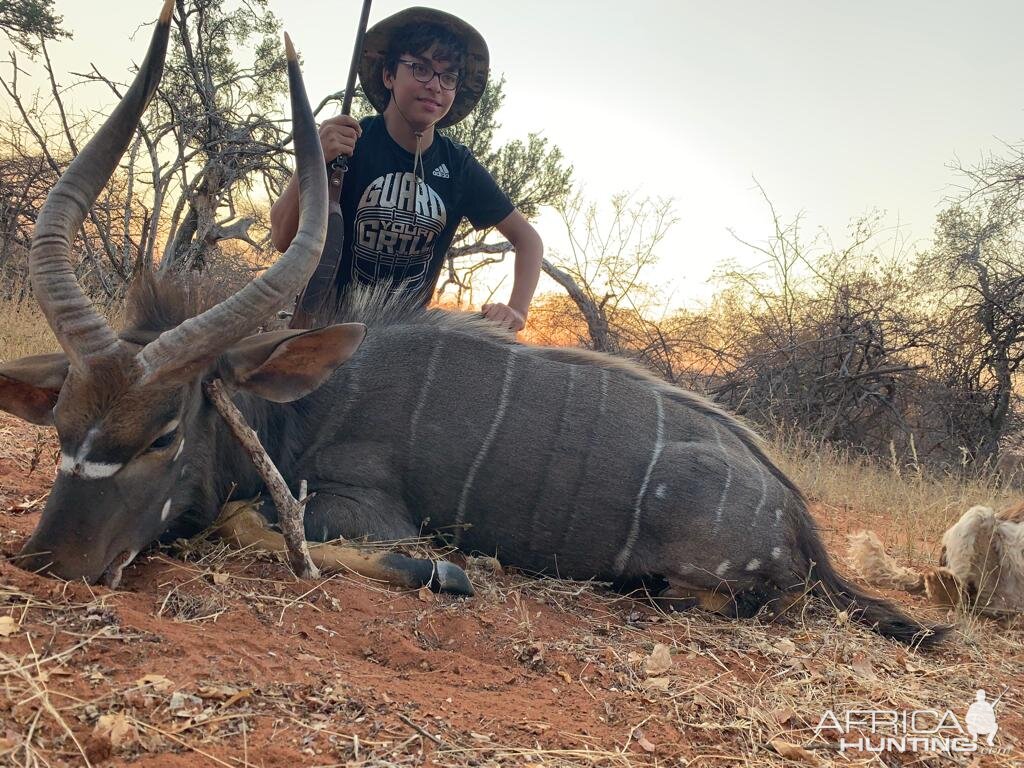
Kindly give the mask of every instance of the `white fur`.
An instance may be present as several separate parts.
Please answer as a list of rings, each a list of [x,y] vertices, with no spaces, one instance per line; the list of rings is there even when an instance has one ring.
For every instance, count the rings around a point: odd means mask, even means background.
[[[472,464],[465,480],[456,513],[455,530],[455,541],[457,545],[462,533],[462,527],[465,517],[468,499],[478,472],[491,448],[506,413],[516,361],[514,350],[510,350],[506,362],[503,384],[495,412],[495,416]]]
[[[850,547],[848,557],[854,566],[868,583],[877,587],[891,589],[899,589],[918,592],[923,590],[924,584],[922,575],[908,568],[899,565],[892,557],[887,554],[881,541],[873,531],[861,531],[849,536]]]
[[[77,454],[73,456],[62,452],[58,471],[76,476],[85,480],[95,480],[109,478],[118,472],[125,465],[121,463],[93,462],[86,459],[98,434],[97,428],[93,427],[88,431],[79,448]]]
[[[89,480],[103,479],[111,477],[124,466],[120,463],[114,463],[79,461],[74,457],[62,453],[59,468],[60,472],[76,475],[82,479]]]
[[[726,460],[725,465],[726,474],[721,495],[715,513],[715,521],[713,529],[713,534],[717,534],[722,520],[726,502],[730,489],[732,481],[732,462]],[[715,438],[719,449],[725,455],[725,448],[717,424],[712,423],[713,430],[715,434]]]
[[[886,588],[898,588],[917,593],[925,588],[931,600],[942,605],[959,602],[955,594],[957,587],[981,613],[990,612],[996,614],[1024,611],[1024,506],[996,513],[990,507],[976,506],[966,511],[957,522],[946,531],[942,538],[946,566],[922,574],[898,565],[884,550],[881,542],[874,533],[866,531],[851,536],[850,559],[869,583]],[[949,575],[957,585],[949,585]]]
[[[972,586],[977,590],[977,605],[1007,611],[1024,611],[1024,523],[1006,514],[996,514],[990,507],[976,506],[968,510],[943,536],[942,542],[945,549],[946,567],[962,584]]]
[[[664,410],[661,396],[656,390],[654,394],[657,416],[655,437],[651,456],[635,501],[631,526],[624,546],[617,557],[614,565],[617,574],[622,574],[627,564],[638,539],[643,502],[645,497],[652,472],[660,457],[664,444],[663,438],[664,424]]]

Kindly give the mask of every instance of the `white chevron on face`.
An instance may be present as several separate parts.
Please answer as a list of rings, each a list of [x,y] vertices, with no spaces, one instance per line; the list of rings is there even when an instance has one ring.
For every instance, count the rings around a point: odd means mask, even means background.
[[[123,463],[114,463],[79,461],[74,457],[62,453],[59,468],[60,472],[74,475],[85,480],[95,480],[108,478],[114,475],[123,467]]]

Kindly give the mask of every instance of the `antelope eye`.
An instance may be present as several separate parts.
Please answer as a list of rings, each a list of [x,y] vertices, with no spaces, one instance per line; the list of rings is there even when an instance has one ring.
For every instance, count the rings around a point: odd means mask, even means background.
[[[178,433],[177,429],[174,429],[156,438],[151,444],[148,450],[151,451],[159,450],[168,447],[174,443]]]

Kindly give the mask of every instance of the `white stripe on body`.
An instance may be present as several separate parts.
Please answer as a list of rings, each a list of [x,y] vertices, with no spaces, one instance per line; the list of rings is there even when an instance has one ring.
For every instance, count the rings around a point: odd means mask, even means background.
[[[759,472],[761,478],[762,488],[760,498],[757,506],[749,522],[750,526],[756,524],[757,519],[764,506],[767,496],[767,476],[762,465],[758,464]]]
[[[356,380],[361,368],[357,365],[346,366],[346,372],[348,376],[344,400],[336,415],[331,419],[332,423],[340,425],[343,424],[355,402],[356,398]]]
[[[657,416],[655,440],[652,454],[634,504],[633,517],[625,545],[616,558],[614,566],[616,574],[621,574],[624,570],[635,546],[638,537],[643,503],[653,470],[663,449],[664,417],[664,412],[661,393],[654,389],[655,401]]]
[[[425,405],[428,390],[436,374],[436,369],[441,356],[445,338],[443,335],[438,335],[436,343],[429,359],[423,381],[411,419],[409,430],[409,437],[407,447],[407,457],[411,457],[414,444],[416,440],[419,422]]]
[[[717,534],[719,530],[726,500],[731,486],[732,478],[732,469],[725,454],[726,454],[725,447],[722,440],[718,425],[712,422],[716,440],[722,455],[726,460],[726,477],[720,500],[715,513],[715,520],[712,532],[713,535]]]
[[[472,489],[477,474],[492,446],[505,415],[507,408],[516,359],[515,348],[511,347],[506,362],[504,379],[494,419],[472,464],[465,480],[458,505],[455,522],[454,542],[457,547],[461,536],[469,495]]]

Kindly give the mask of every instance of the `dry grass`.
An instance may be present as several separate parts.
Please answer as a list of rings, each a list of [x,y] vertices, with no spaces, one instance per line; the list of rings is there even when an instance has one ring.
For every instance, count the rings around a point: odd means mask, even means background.
[[[435,716],[430,721],[376,709],[378,719],[396,718],[412,731],[403,739],[375,742],[331,731],[337,761],[319,763],[354,767],[417,764],[429,753],[431,764],[442,766],[542,766],[727,765],[772,768],[795,764],[778,753],[790,745],[804,752],[796,764],[829,765],[836,757],[836,739],[814,732],[826,709],[839,713],[868,708],[902,711],[951,709],[960,718],[979,686],[1001,697],[999,716],[1003,727],[999,750],[987,751],[983,765],[1004,768],[1018,765],[1024,716],[1019,693],[1023,624],[1019,619],[999,623],[958,615],[950,653],[919,654],[887,642],[818,603],[806,604],[793,613],[768,623],[740,622],[703,614],[662,614],[595,583],[542,579],[503,573],[492,558],[470,558],[466,566],[478,591],[472,602],[431,608],[442,616],[476,614],[494,629],[497,658],[512,658],[529,674],[598,702],[614,691],[617,699],[602,710],[610,722],[620,724],[626,737],[614,744],[588,736],[585,725],[558,735],[578,742],[572,749],[543,747],[546,724],[537,720],[533,739],[514,742],[493,733],[459,730]],[[209,544],[191,553],[206,576],[252,565],[255,555]],[[252,578],[233,583],[236,594],[272,606],[281,601],[281,580]],[[886,765],[975,765],[971,754],[903,759],[889,754]],[[660,644],[673,660],[670,669],[653,671],[647,665]],[[541,616],[549,613],[570,618],[556,633],[541,626]],[[867,753],[847,753],[844,765],[880,765]],[[289,609],[327,610],[302,601],[310,592],[284,602]],[[348,588],[368,588],[360,578],[341,578]],[[423,541],[414,543],[418,554],[431,554]],[[850,739],[871,735],[864,729],[853,732]],[[375,715],[372,707],[360,711],[360,718]],[[415,631],[425,649],[435,647]],[[218,590],[207,578],[203,588]],[[294,718],[309,717],[292,708]],[[384,597],[388,590],[369,586]]]
[[[16,359],[20,357],[61,351],[60,347],[45,318],[34,299],[28,299],[21,302],[0,302],[0,362]],[[106,307],[97,305],[97,309],[106,316],[116,330],[123,321],[123,307],[117,304]]]
[[[116,595],[84,601],[57,597],[46,600],[13,588],[0,593],[0,604],[37,638],[69,638],[50,651],[0,655],[0,674],[12,707],[7,724],[8,757],[18,764],[49,764],[56,755],[83,764],[101,762],[110,749],[124,757],[187,751],[207,765],[262,765],[259,757],[245,754],[247,739],[272,727],[277,739],[305,743],[307,764],[349,766],[420,765],[428,753],[432,764],[443,766],[553,766],[726,765],[779,768],[790,764],[776,752],[778,743],[799,745],[827,765],[834,746],[813,734],[824,708],[840,711],[879,701],[897,710],[963,705],[975,685],[1013,677],[1011,639],[989,638],[957,660],[917,656],[835,622],[820,610],[805,612],[783,626],[733,622],[706,616],[666,616],[631,609],[629,602],[588,584],[492,575],[487,568],[473,571],[481,593],[472,604],[439,604],[430,611],[442,616],[471,612],[503,623],[495,654],[515,660],[528,676],[544,678],[578,696],[607,701],[603,713],[624,735],[616,744],[589,737],[582,722],[579,732],[560,732],[576,746],[549,747],[550,725],[537,719],[533,736],[515,742],[505,734],[461,729],[415,708],[395,709],[378,699],[353,701],[342,680],[332,688],[279,686],[253,680],[253,690],[219,684],[172,691],[160,676],[120,683],[105,678],[103,696],[79,698],[60,692],[62,679],[96,674],[94,666],[77,664],[113,643],[139,640],[116,623]],[[284,579],[241,577],[219,585],[211,575],[252,565],[251,556],[211,546],[194,562],[174,566],[184,578],[169,586],[169,595],[195,588],[237,611],[241,600],[276,605]],[[557,636],[535,625],[541,609],[572,617]],[[120,715],[132,730],[109,745],[100,720]],[[646,664],[657,644],[665,645],[673,662],[668,670],[651,675]],[[986,766],[1013,766],[1012,753],[992,755]],[[293,606],[294,610],[330,610],[309,605]],[[968,761],[952,759],[942,765],[967,765]]]
[[[42,313],[33,300],[20,303],[0,302],[0,361],[7,361],[25,356],[60,351],[60,348]]]
[[[224,632],[219,623],[254,611],[277,629],[297,624],[322,641],[325,656],[342,654],[342,676],[325,668],[307,684],[282,683],[262,678],[211,678],[187,684],[143,675],[175,656],[173,643],[143,633],[121,614],[125,596],[10,587],[0,588],[0,614],[14,618],[19,650],[0,645],[0,686],[3,690],[1,754],[17,765],[100,764],[112,753],[116,759],[158,759],[185,752],[201,764],[235,766],[272,765],[261,757],[269,733],[274,744],[294,744],[294,764],[364,768],[401,765],[476,766],[741,766],[761,768],[819,764],[882,765],[868,754],[835,755],[835,739],[814,734],[824,710],[951,708],[960,717],[978,686],[1004,696],[999,707],[999,750],[986,753],[984,766],[1011,768],[1024,747],[1020,695],[1021,626],[961,618],[951,652],[922,655],[900,648],[847,621],[817,602],[772,623],[740,622],[699,614],[661,614],[591,583],[535,579],[500,572],[489,559],[470,560],[467,566],[478,591],[473,601],[423,601],[348,576],[297,585],[277,558],[231,550],[216,542],[194,541],[173,560],[161,554],[137,568],[161,570],[149,587],[135,584],[152,602],[152,615],[169,622],[201,622],[206,633]],[[428,627],[457,618],[479,622],[495,661],[513,670],[520,683],[495,695],[490,728],[471,727],[448,718],[435,702],[458,698],[459,682],[443,673],[424,679],[424,700],[409,703],[390,690],[386,653],[346,655],[339,621],[351,593],[369,594],[382,610],[367,619],[395,638],[414,638],[422,649],[443,661],[453,652],[429,634]],[[594,721],[551,723],[541,714],[510,729],[500,716],[509,699],[530,698],[530,681],[588,704]],[[109,661],[119,646],[144,642],[152,661],[117,676]],[[971,756],[913,757],[888,754],[885,765],[971,765]],[[659,644],[667,650],[670,668],[653,670],[649,664]],[[383,669],[375,687],[367,688],[366,669]],[[805,751],[797,762],[778,754],[788,746]],[[76,679],[89,683],[89,696],[69,684]],[[265,639],[278,653],[300,654]],[[606,730],[594,736],[598,718]],[[107,732],[115,720],[123,731]]]
[[[841,511],[846,518],[853,511],[864,523],[851,528],[870,528],[877,523],[892,534],[882,539],[900,558],[918,562],[936,563],[941,534],[960,517],[966,509],[978,504],[999,508],[1020,497],[1020,492],[1007,487],[991,475],[970,479],[930,473],[917,466],[905,466],[854,455],[849,452],[801,435],[790,435],[776,441],[773,452],[782,467],[804,491],[825,512],[826,524],[829,510]]]

